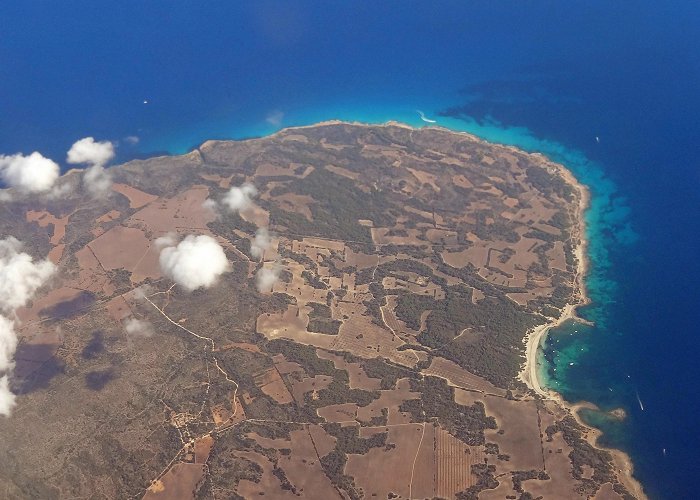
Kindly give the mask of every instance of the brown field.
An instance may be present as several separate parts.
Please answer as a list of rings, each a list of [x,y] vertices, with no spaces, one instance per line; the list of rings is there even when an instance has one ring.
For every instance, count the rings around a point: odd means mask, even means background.
[[[292,387],[292,394],[295,401],[299,404],[305,404],[305,393],[312,393],[312,398],[315,392],[327,388],[332,381],[331,377],[323,375],[317,375],[314,377],[307,377],[299,381],[291,379],[290,384]]]
[[[283,166],[274,165],[269,163],[263,163],[257,167],[256,172],[256,176],[263,177],[270,177],[285,176],[296,177],[294,170],[290,164]]]
[[[71,286],[92,292],[98,294],[102,293],[107,296],[111,296],[115,289],[113,285],[90,248],[87,246],[76,252],[79,268],[79,272],[78,277],[70,281]]]
[[[424,424],[407,424],[388,427],[364,427],[360,429],[360,437],[367,437],[377,433],[388,432],[387,445],[394,445],[393,449],[373,448],[365,455],[348,455],[348,461],[345,468],[346,473],[354,477],[357,485],[363,489],[367,497],[389,498],[389,493],[397,494],[409,499],[414,458],[418,455]]]
[[[546,434],[542,440],[542,447],[545,465],[545,469],[552,479],[548,481],[540,481],[532,480],[525,483],[526,489],[536,497],[541,495],[547,498],[581,498],[575,494],[570,479],[571,463],[568,456],[572,449],[566,444],[561,433],[557,433],[551,442],[547,441]],[[555,423],[555,415],[545,411],[540,411],[541,428],[545,429]],[[553,412],[561,417],[561,409],[557,409]],[[550,408],[552,404],[548,403],[546,407]]]
[[[305,216],[308,221],[313,221],[313,217],[309,206],[315,201],[310,196],[293,194],[294,193],[286,193],[275,198],[275,202],[278,203],[280,208],[289,212],[299,213]]]
[[[318,454],[319,457],[323,457],[333,450],[338,439],[329,434],[319,425],[313,424],[308,424],[307,429],[310,437]]]
[[[350,248],[346,249],[345,257],[347,265],[352,266],[356,266],[358,270],[364,269],[369,267],[373,267],[377,265],[379,261],[379,256],[375,254],[356,253]]]
[[[102,268],[109,270],[116,269],[125,269],[129,271],[133,270],[144,254],[148,251],[150,244],[143,231],[134,228],[121,226],[116,226],[88,244],[90,248],[99,261]]]
[[[293,399],[287,388],[276,369],[273,367],[262,373],[255,375],[254,379],[257,386],[267,395],[271,397],[280,404],[292,403]]]
[[[205,464],[208,458],[212,448],[214,444],[214,439],[208,435],[203,437],[196,440],[194,444],[195,463],[200,464]]]
[[[48,227],[49,225],[53,225],[53,233],[50,239],[50,243],[53,245],[57,245],[62,242],[64,235],[65,237],[66,226],[71,215],[69,215],[59,218],[46,211],[39,212],[30,210],[26,214],[26,218],[27,222],[37,222],[40,227]]]
[[[117,210],[110,210],[110,211],[104,214],[96,219],[96,223],[100,224],[116,220],[121,217],[121,212]]]
[[[286,312],[282,314],[264,314],[257,318],[257,331],[269,338],[287,338],[299,342],[323,348],[328,348],[335,343],[335,336],[308,332],[306,329],[308,322],[308,316],[304,313],[298,312],[299,308],[295,306],[289,306]],[[322,301],[320,296],[317,301]]]
[[[358,356],[368,358],[380,356],[391,360],[402,365],[413,367],[417,361],[413,355],[404,351],[397,351],[396,348],[405,343],[388,330],[371,323],[366,317],[355,315],[344,321],[335,341],[331,346],[333,350],[340,350],[347,351]]]
[[[129,201],[130,207],[138,209],[156,200],[158,197],[154,195],[146,193],[134,187],[124,184],[114,183],[112,186],[112,190],[125,196]]]
[[[331,165],[326,165],[324,168],[329,171],[341,176],[354,180],[359,179],[359,173],[348,170],[344,168]]]
[[[158,279],[162,277],[159,262],[159,250],[151,242],[145,252],[136,263],[131,272],[130,282],[135,283],[140,283],[149,278],[154,279]]]
[[[199,176],[204,179],[212,182],[216,182],[220,188],[224,189],[228,189],[230,186],[231,180],[233,176],[225,177],[220,176],[220,175],[199,173]]]
[[[285,375],[296,372],[305,373],[303,368],[298,363],[287,361],[283,354],[279,354],[271,357],[275,365],[275,366],[281,375]]]
[[[435,192],[440,192],[440,188],[437,183],[438,179],[437,175],[429,173],[424,171],[420,171],[412,168],[405,169],[410,172],[418,181],[422,185],[427,184],[432,187]]]
[[[342,357],[323,350],[317,350],[317,354],[319,358],[331,360],[333,363],[336,369],[347,371],[349,378],[349,385],[351,389],[357,388],[371,391],[380,389],[381,379],[369,378],[359,363],[350,363],[345,361]]]
[[[598,500],[621,500],[624,498],[613,490],[613,485],[610,483],[604,483],[593,499]]]
[[[29,307],[24,307],[17,309],[16,314],[19,320],[23,323],[29,323],[38,321],[42,317],[46,317],[47,313],[60,304],[68,304],[85,292],[83,290],[67,286],[63,286],[49,291],[44,295],[39,298],[34,300]]]
[[[257,463],[262,468],[263,472],[262,477],[258,483],[244,479],[240,481],[236,492],[244,498],[258,498],[263,495],[270,496],[271,498],[288,499],[294,499],[298,498],[291,491],[282,489],[279,479],[272,473],[273,467],[272,463],[266,458],[254,452],[240,451],[235,454],[242,457]]]
[[[487,414],[494,416],[497,422],[498,428],[504,430],[504,434],[498,434],[496,430],[489,430],[485,432],[487,441],[498,443],[501,453],[509,455],[511,459],[503,466],[510,470],[541,470],[544,466],[541,448],[540,431],[536,406],[534,401],[513,401],[503,398],[486,395],[481,399],[485,404]]]
[[[453,181],[455,185],[468,189],[473,188],[474,186],[472,182],[467,179],[464,175],[458,174],[460,175],[457,175],[453,176]]]
[[[410,391],[410,384],[408,379],[398,379],[396,389],[380,391],[380,397],[372,402],[367,406],[358,408],[356,414],[356,418],[364,422],[370,422],[371,418],[381,416],[383,408],[387,410],[387,424],[392,425],[410,423],[410,416],[400,411],[399,406],[405,401],[417,398],[420,394]]]
[[[354,403],[346,403],[342,404],[330,405],[317,410],[318,415],[323,418],[327,422],[338,422],[336,423],[354,422],[357,416],[358,406]]]
[[[169,500],[189,500],[193,498],[198,486],[204,475],[205,468],[204,464],[177,463],[170,468],[166,474],[150,486],[143,497],[143,500],[156,500],[160,499]]]
[[[286,456],[279,456],[278,466],[284,471],[288,478],[303,498],[323,500],[337,498],[337,493],[329,480],[323,473],[320,466],[319,457],[325,456],[334,446],[336,439],[328,435],[321,427],[309,424],[306,429],[290,431],[290,440],[285,442],[281,447],[290,449],[291,453]]]
[[[117,296],[106,303],[104,307],[110,316],[116,321],[120,321],[125,318],[131,315],[132,313],[131,309],[125,299],[121,296]]]
[[[452,230],[436,229],[428,229],[426,232],[426,236],[431,243],[443,245],[458,245],[457,232]]]
[[[423,371],[424,374],[436,376],[445,379],[450,384],[460,388],[470,389],[489,394],[495,394],[503,397],[507,391],[496,387],[484,379],[467,371],[450,361],[443,358],[435,357],[429,367]]]
[[[58,264],[63,254],[66,245],[61,243],[52,248],[49,252],[47,258],[55,264]]]
[[[246,343],[234,342],[229,343],[216,348],[215,352],[225,351],[229,349],[241,349],[250,352],[260,353],[261,352],[258,346],[254,344]]]
[[[138,211],[126,220],[125,225],[133,227],[138,227],[149,231],[156,237],[170,232],[198,230],[205,234],[210,234],[206,224],[214,220],[216,216],[209,209],[205,209],[201,204],[209,197],[209,190],[207,186],[195,185],[171,198],[159,199],[150,202]]]
[[[480,448],[468,446],[439,427],[435,432],[436,473],[435,488],[436,496],[444,498],[453,498],[457,493],[475,484],[476,479],[471,472],[471,465],[483,462],[483,454]]]
[[[420,234],[420,230],[416,229],[406,229],[408,236],[392,236],[387,234],[393,228],[381,228],[373,227],[371,230],[372,239],[375,244],[380,245],[392,244],[401,245],[412,245]]]
[[[564,249],[564,244],[560,241],[555,243],[554,248],[547,253],[550,260],[549,264],[550,267],[566,271],[566,257]]]

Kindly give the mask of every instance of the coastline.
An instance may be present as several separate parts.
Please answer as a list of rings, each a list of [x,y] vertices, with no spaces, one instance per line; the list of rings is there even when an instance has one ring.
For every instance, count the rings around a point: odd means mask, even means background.
[[[609,452],[620,481],[636,498],[643,499],[648,498],[639,482],[633,476],[634,466],[628,454],[618,449],[605,447],[597,443],[601,431],[583,422],[578,413],[581,408],[591,408],[591,403],[583,402],[569,403],[558,393],[543,386],[538,375],[537,357],[541,343],[550,330],[569,320],[584,322],[576,313],[577,307],[591,303],[586,291],[585,277],[589,267],[586,233],[585,214],[590,202],[590,192],[587,186],[579,182],[572,172],[562,164],[551,160],[545,154],[526,151],[516,146],[490,141],[472,133],[438,125],[414,126],[400,121],[390,120],[383,123],[370,123],[350,120],[330,119],[311,124],[285,127],[264,136],[239,139],[215,139],[203,141],[200,145],[192,148],[187,152],[176,156],[186,156],[199,152],[201,148],[210,143],[235,141],[240,142],[256,141],[294,130],[336,125],[346,125],[366,127],[398,127],[410,130],[433,129],[469,137],[472,140],[525,154],[538,159],[542,166],[556,170],[563,180],[573,187],[579,195],[576,217],[578,223],[572,236],[577,267],[572,301],[563,308],[559,317],[550,322],[536,327],[528,332],[523,340],[526,352],[525,361],[519,377],[525,384],[544,400],[551,401],[571,414],[585,431],[583,436],[592,446]],[[73,173],[80,169],[72,169],[64,174]],[[137,159],[142,162],[148,159]],[[151,158],[156,158],[162,155],[157,155]]]
[[[578,414],[580,409],[595,407],[591,403],[585,402],[569,403],[557,392],[542,386],[538,373],[537,356],[541,343],[550,330],[569,320],[586,323],[587,321],[577,316],[576,311],[578,307],[591,303],[586,291],[585,278],[589,268],[587,249],[585,214],[589,207],[591,194],[587,186],[579,182],[572,172],[562,164],[549,159],[546,155],[536,152],[527,152],[515,146],[489,141],[469,132],[457,130],[438,125],[428,125],[419,127],[393,120],[382,123],[368,123],[335,119],[331,119],[312,124],[286,127],[269,135],[274,136],[289,130],[342,124],[367,127],[392,126],[413,130],[426,129],[435,129],[466,136],[473,140],[527,154],[538,159],[542,166],[556,170],[563,180],[573,187],[579,196],[575,217],[578,223],[572,235],[577,266],[576,274],[573,285],[575,290],[571,302],[564,307],[559,317],[548,323],[536,327],[529,331],[524,339],[526,347],[526,358],[519,377],[524,383],[543,399],[551,401],[570,413],[584,430],[584,437],[593,447],[610,452],[619,481],[639,500],[648,499],[640,482],[633,477],[634,467],[630,456],[622,450],[604,447],[598,443],[598,438],[602,435],[601,431],[585,423]],[[261,139],[257,138],[242,139],[244,141]],[[211,141],[205,141],[201,146]]]
[[[556,168],[563,179],[579,193],[579,199],[576,216],[578,221],[576,233],[571,235],[574,241],[579,241],[574,250],[577,263],[577,270],[575,279],[573,300],[564,307],[559,317],[552,321],[536,327],[528,332],[524,340],[526,347],[526,357],[520,375],[521,380],[538,395],[544,399],[552,401],[569,412],[585,431],[584,438],[594,447],[607,451],[612,456],[614,468],[619,475],[620,482],[639,500],[648,498],[640,482],[633,477],[634,467],[630,456],[622,450],[602,446],[597,442],[603,432],[585,423],[579,415],[581,408],[598,408],[591,403],[584,401],[569,404],[558,392],[542,386],[538,373],[538,364],[537,357],[542,342],[550,330],[559,326],[569,320],[586,323],[587,321],[577,316],[576,311],[578,307],[590,304],[590,299],[586,292],[585,278],[589,265],[587,254],[588,241],[586,235],[585,213],[590,204],[590,192],[587,186],[580,183],[569,169],[563,165],[552,162],[543,155],[535,152],[535,155],[541,157],[544,165]]]

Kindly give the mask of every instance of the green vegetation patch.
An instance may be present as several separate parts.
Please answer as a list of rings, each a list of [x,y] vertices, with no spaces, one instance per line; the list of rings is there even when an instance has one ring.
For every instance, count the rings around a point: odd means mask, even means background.
[[[470,406],[461,405],[454,401],[454,388],[450,387],[444,379],[429,376],[419,381],[413,379],[412,383],[421,394],[420,399],[409,400],[401,404],[400,410],[411,414],[412,421],[419,422],[424,422],[432,418],[437,418],[439,423],[451,434],[465,443],[472,446],[479,446],[485,443],[484,429],[497,429],[495,418],[486,415],[484,405],[479,400]]]

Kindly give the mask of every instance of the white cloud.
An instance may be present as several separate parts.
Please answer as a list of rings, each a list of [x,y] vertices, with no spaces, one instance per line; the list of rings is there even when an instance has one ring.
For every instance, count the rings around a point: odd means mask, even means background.
[[[160,250],[165,247],[175,246],[178,242],[178,238],[176,233],[172,232],[168,232],[167,234],[156,239],[154,242],[155,247]]]
[[[105,168],[100,165],[94,165],[83,172],[83,184],[90,194],[94,197],[99,197],[107,195],[111,187],[112,183],[111,175]]]
[[[141,301],[153,293],[153,289],[149,284],[145,284],[133,290],[133,296],[135,300]]]
[[[3,416],[9,417],[16,403],[16,395],[11,392],[9,385],[9,378],[6,374],[0,378],[0,415],[5,415]]]
[[[256,274],[256,282],[257,288],[259,292],[270,292],[275,283],[279,280],[279,276],[282,269],[276,264],[272,267],[264,267],[259,270]]]
[[[218,204],[215,200],[211,199],[207,199],[202,203],[202,207],[206,210],[207,210],[211,211],[218,219],[220,216],[219,210],[218,208]]]
[[[189,235],[176,246],[167,246],[161,250],[159,261],[163,274],[174,280],[177,284],[190,291],[200,288],[207,288],[215,284],[220,275],[229,270],[229,264],[223,249],[212,237],[205,235]]]
[[[55,270],[54,264],[47,260],[40,261],[35,263],[30,255],[20,251],[23,245],[15,238],[10,236],[0,240],[0,311],[11,316],[18,307],[23,306],[31,299],[38,288],[44,285],[53,274]],[[11,391],[9,385],[9,375],[14,367],[14,356],[18,342],[14,327],[14,321],[0,314],[0,372],[6,372],[0,379],[0,415],[8,416],[15,404],[15,396]]]
[[[126,136],[124,139],[125,142],[130,145],[135,145],[139,143],[140,142],[140,138],[139,137],[134,135],[129,135],[131,136]]]
[[[32,257],[28,254],[20,251],[22,244],[15,238],[11,236],[0,240],[0,311],[11,312],[27,303],[38,288],[42,286],[51,276],[55,270],[55,265],[48,260],[34,262]]]
[[[284,117],[284,113],[282,111],[276,110],[267,115],[266,120],[267,123],[276,127],[280,127]]]
[[[72,145],[67,154],[67,162],[71,164],[86,164],[90,166],[85,172],[83,178],[83,182],[85,187],[93,197],[97,197],[106,195],[111,187],[112,182],[110,174],[105,170],[104,166],[115,157],[114,146],[110,141],[95,141],[93,137],[87,137],[77,141]]]
[[[68,179],[62,183],[56,184],[47,195],[47,198],[52,199],[56,199],[63,198],[69,195],[73,190],[73,186]]]
[[[7,186],[15,188],[21,192],[26,193],[33,193],[49,191],[59,177],[60,171],[58,164],[36,152],[34,152],[27,156],[20,154],[11,155],[11,156],[0,155],[0,178]]]
[[[256,232],[255,236],[251,244],[250,250],[253,257],[258,258],[263,256],[265,251],[270,247],[271,243],[271,236],[266,228],[259,228]]]
[[[12,370],[14,366],[14,362],[13,358],[16,350],[18,341],[14,328],[14,323],[13,321],[2,316],[0,316],[0,371],[4,372]]]
[[[103,166],[113,159],[114,155],[114,146],[111,142],[107,141],[96,142],[93,137],[86,137],[77,141],[72,145],[67,154],[67,162],[71,164],[87,164],[91,166]]]
[[[152,336],[154,332],[152,324],[150,322],[131,317],[124,322],[124,328],[128,335],[133,336],[144,337],[148,337]]]
[[[223,196],[222,203],[232,211],[242,211],[249,207],[252,203],[252,199],[257,196],[258,192],[254,185],[250,183],[245,183],[239,187],[233,187]]]

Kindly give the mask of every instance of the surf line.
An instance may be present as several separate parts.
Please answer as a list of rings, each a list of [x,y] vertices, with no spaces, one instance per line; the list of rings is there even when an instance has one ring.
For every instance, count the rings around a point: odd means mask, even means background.
[[[416,110],[420,117],[424,122],[431,123],[435,123],[438,121],[431,119],[427,118],[424,113],[420,110]]]

